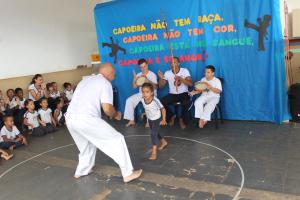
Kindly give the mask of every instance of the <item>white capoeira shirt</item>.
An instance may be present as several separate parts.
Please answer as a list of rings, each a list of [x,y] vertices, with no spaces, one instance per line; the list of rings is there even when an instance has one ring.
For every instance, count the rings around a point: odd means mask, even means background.
[[[178,87],[178,91],[176,90],[175,81],[175,76],[179,76],[183,78],[184,79],[188,78],[186,77],[191,77],[190,73],[189,73],[188,69],[184,68],[180,68],[179,72],[176,74],[173,73],[172,70],[169,70],[164,73],[164,80],[168,81],[169,89],[169,93],[172,94],[181,94],[187,92],[188,92],[188,86],[183,83],[181,83]]]
[[[146,76],[146,78],[155,84],[159,83],[157,81],[157,76],[156,74],[149,70]],[[142,72],[141,72],[137,74],[137,77],[142,76]],[[142,91],[141,86],[139,89],[139,92],[141,95]],[[157,91],[155,88],[154,94],[158,93],[157,92]]]
[[[13,108],[17,107],[18,103],[17,105],[16,97],[13,97],[12,100],[9,101],[9,109],[13,109]]]
[[[41,109],[38,110],[38,113],[41,119],[44,123],[52,123],[52,119],[51,118],[52,112],[50,108],[48,108],[45,110],[41,108]]]
[[[141,101],[144,107],[146,115],[149,120],[156,120],[160,118],[161,118],[161,109],[164,108],[160,101],[155,97],[154,97],[150,103],[146,103],[144,99],[144,97]]]
[[[28,124],[29,122],[32,126],[33,124],[33,128],[39,127],[38,115],[39,115],[37,111],[31,112],[27,111],[24,115],[24,118],[28,120]],[[31,127],[30,128],[31,130]]]
[[[8,138],[6,139],[12,140],[16,138],[20,133],[20,132],[15,125],[14,127],[13,125],[12,131],[10,131],[5,127],[7,126],[3,126],[0,132],[1,136],[0,138],[0,142],[3,142],[3,140],[2,136],[6,136]]]
[[[73,97],[67,111],[66,117],[74,116],[97,117],[97,118],[101,117],[101,103],[107,103],[113,105],[113,92],[111,83],[100,74],[96,75],[90,76],[81,81],[78,85],[73,95]]]
[[[216,88],[220,90],[221,92],[222,90],[222,86],[221,82],[218,78],[214,77],[212,80],[208,80],[204,77],[205,78],[202,78],[200,82],[205,82],[209,84],[214,88]],[[220,94],[214,93],[213,91],[209,90],[207,91],[203,91],[202,94],[203,96],[212,97],[220,97]]]

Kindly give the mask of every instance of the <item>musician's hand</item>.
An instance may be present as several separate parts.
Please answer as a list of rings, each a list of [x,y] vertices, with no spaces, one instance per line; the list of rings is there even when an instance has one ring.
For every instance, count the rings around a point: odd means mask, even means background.
[[[120,121],[122,118],[122,113],[121,112],[117,112],[115,117],[113,118],[116,120]]]
[[[187,94],[190,94],[188,95],[192,97],[197,94],[198,94],[198,92],[194,90],[195,91],[192,91]]]
[[[213,87],[208,83],[206,83],[208,91],[209,89],[210,91]]]
[[[184,78],[180,76],[175,76],[175,80],[178,80],[182,82],[184,81]]]
[[[159,69],[158,71],[158,75],[160,79],[164,79],[164,75]]]

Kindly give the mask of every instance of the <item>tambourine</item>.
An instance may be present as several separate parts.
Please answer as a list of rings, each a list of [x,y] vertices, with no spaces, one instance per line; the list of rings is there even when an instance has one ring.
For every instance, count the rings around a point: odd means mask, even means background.
[[[196,82],[194,86],[195,88],[195,90],[202,90],[202,91],[207,89],[207,84],[203,82]]]
[[[136,80],[136,85],[140,87],[145,83],[147,79],[145,79],[147,78],[143,76],[139,76]]]

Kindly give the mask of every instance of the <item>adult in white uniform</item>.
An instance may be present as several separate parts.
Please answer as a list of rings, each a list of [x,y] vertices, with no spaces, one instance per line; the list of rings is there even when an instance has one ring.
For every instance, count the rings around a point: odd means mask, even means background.
[[[215,68],[215,67],[210,65],[206,67],[205,72],[205,77],[201,79],[201,81],[199,82],[205,83],[207,87],[207,89],[202,91],[203,90],[194,91],[190,92],[190,96],[201,93],[201,96],[197,98],[194,105],[195,105],[195,118],[199,118],[199,128],[204,128],[204,127],[207,123],[207,122],[211,120],[211,115],[214,110],[220,99],[220,94],[222,91],[222,85],[220,80],[214,76]]]
[[[141,72],[137,74],[133,70],[133,75],[134,77],[132,82],[133,88],[137,88],[139,87],[139,93],[137,93],[127,98],[125,106],[124,117],[124,119],[129,120],[125,127],[128,127],[134,125],[135,125],[134,116],[134,112],[135,108],[142,99],[142,95],[141,86],[136,85],[136,80],[140,77],[142,76],[146,78],[146,82],[151,83],[153,86],[155,90],[154,93],[156,95],[157,82],[157,78],[156,74],[149,70],[147,61],[144,59],[139,59],[138,62],[138,64],[141,70]]]
[[[110,81],[114,80],[115,74],[115,68],[109,63],[105,63],[100,66],[98,75],[91,76],[81,81],[78,85],[68,108],[66,116],[66,123],[70,133],[74,140],[80,152],[79,155],[79,162],[74,177],[77,178],[91,173],[95,163],[95,159],[97,148],[113,159],[120,167],[124,182],[128,182],[141,176],[142,170],[133,171],[133,168],[128,150],[123,135],[118,132],[101,118],[101,107],[107,116],[120,120],[122,115],[113,108],[113,91]]]

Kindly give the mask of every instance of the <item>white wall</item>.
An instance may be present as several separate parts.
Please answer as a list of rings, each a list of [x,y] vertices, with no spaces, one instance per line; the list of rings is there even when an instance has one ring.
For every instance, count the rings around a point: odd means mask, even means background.
[[[102,0],[61,0],[57,1],[51,0],[0,0],[0,79],[34,74],[39,73],[51,72],[74,68],[78,65],[90,64],[90,56],[92,52],[97,51],[97,46],[95,29],[93,17],[93,9],[95,4]]]
[[[296,9],[300,8],[300,0],[287,0],[288,5],[289,9],[289,13],[290,12],[294,9]]]

